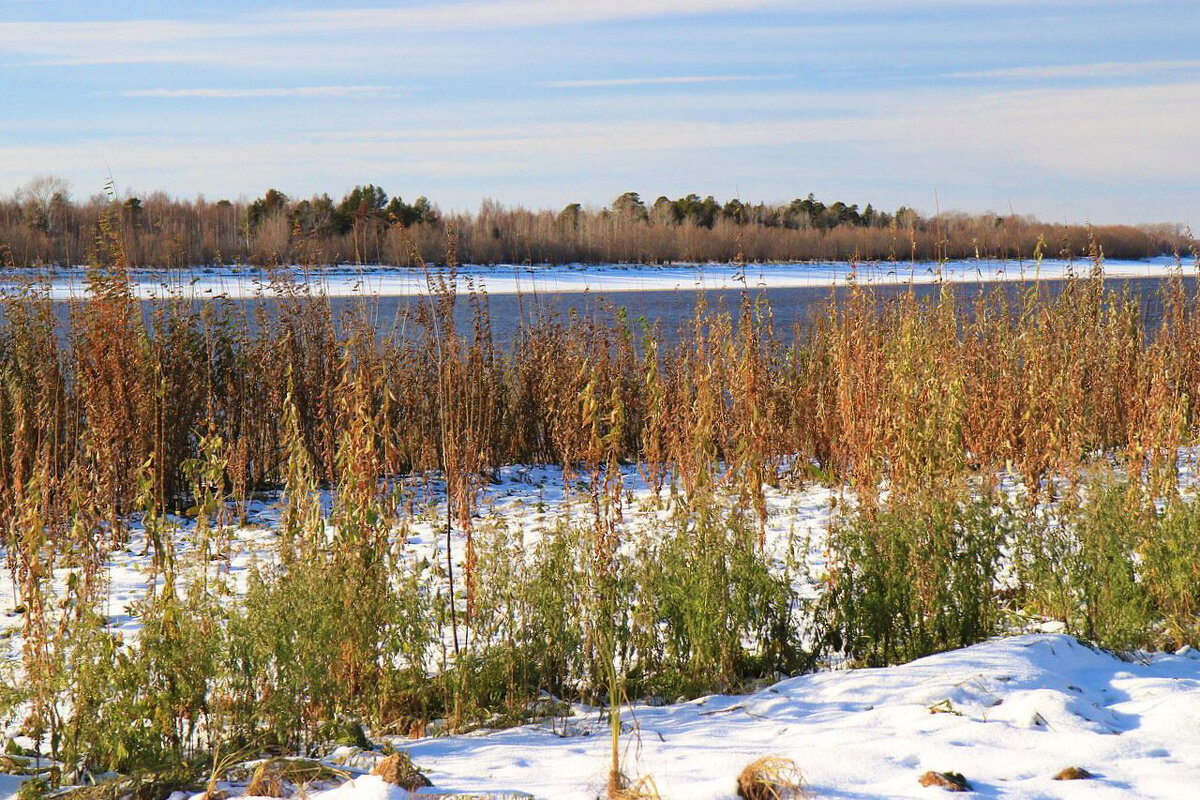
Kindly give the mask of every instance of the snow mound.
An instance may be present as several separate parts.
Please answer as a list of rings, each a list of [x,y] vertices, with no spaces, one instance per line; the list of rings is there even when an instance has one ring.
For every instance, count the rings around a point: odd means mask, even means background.
[[[835,671],[795,677],[747,696],[712,696],[670,706],[637,705],[627,715],[633,732],[623,739],[625,772],[632,776],[650,774],[664,797],[724,800],[734,798],[736,775],[747,763],[768,753],[796,760],[814,797],[911,798],[938,796],[937,790],[920,787],[918,777],[927,770],[963,772],[979,796],[1013,798],[1144,798],[1200,796],[1200,653],[1158,654],[1130,663],[1065,636],[1041,634],[998,639],[891,668]],[[608,761],[606,736],[561,736],[562,726],[533,725],[504,731],[400,742],[441,792],[528,792],[538,797],[589,800],[602,792]],[[365,776],[331,791],[312,794],[315,800],[404,800],[404,792]],[[1053,776],[1070,765],[1085,768],[1095,776],[1088,781],[1054,781]]]

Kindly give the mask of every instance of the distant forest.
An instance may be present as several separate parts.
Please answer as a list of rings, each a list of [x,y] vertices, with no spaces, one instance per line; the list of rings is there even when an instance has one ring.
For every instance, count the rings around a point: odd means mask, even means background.
[[[1181,226],[1171,224],[1090,226],[1045,223],[1028,216],[945,212],[930,217],[905,206],[891,211],[839,201],[827,203],[810,194],[783,204],[748,203],[692,194],[673,199],[663,196],[649,203],[636,192],[625,192],[600,209],[573,203],[560,210],[531,210],[486,200],[474,214],[446,214],[424,196],[408,202],[373,185],[357,186],[336,201],[327,194],[299,200],[272,189],[253,201],[178,199],[161,192],[123,198],[101,194],[84,201],[72,201],[63,180],[41,176],[0,202],[0,265],[14,267],[93,262],[102,219],[120,236],[130,266],[179,268],[224,264],[302,264],[315,267],[343,263],[413,265],[415,249],[428,262],[442,262],[451,241],[462,263],[730,262],[740,255],[750,262],[825,260],[897,261],[975,258],[1031,258],[1039,244],[1046,257],[1085,256],[1092,241],[1110,258],[1137,258],[1170,253],[1191,254],[1195,242]]]

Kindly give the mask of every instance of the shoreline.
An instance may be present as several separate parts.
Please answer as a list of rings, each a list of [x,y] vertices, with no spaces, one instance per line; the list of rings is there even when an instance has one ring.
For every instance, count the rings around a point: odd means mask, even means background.
[[[718,290],[844,287],[856,283],[875,286],[933,285],[940,282],[994,284],[1053,281],[1089,275],[1091,262],[1056,260],[1037,262],[978,260],[942,262],[890,263],[813,262],[746,265],[743,269],[731,264],[698,264],[663,266],[633,264],[533,266],[517,265],[465,265],[458,268],[457,290],[466,294],[471,283],[490,294],[569,294],[573,293]],[[256,267],[215,267],[180,270],[137,268],[129,270],[136,298],[144,300],[174,298],[202,299],[221,296],[236,299],[283,297],[284,293],[272,280],[271,271]],[[307,285],[315,294],[334,297],[420,296],[428,293],[427,275],[418,268],[379,266],[337,266],[314,269],[288,268],[297,285]],[[86,298],[86,267],[14,270],[0,277],[0,292],[10,291],[22,283],[16,277],[48,287],[51,300]],[[1120,260],[1104,261],[1105,278],[1164,278],[1172,275],[1195,276],[1197,267],[1169,256],[1136,261]]]

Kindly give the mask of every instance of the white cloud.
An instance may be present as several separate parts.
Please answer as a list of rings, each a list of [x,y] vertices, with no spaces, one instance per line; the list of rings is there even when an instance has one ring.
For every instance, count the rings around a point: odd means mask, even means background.
[[[839,6],[824,0],[469,0],[398,8],[371,8],[303,11],[283,15],[277,21],[292,27],[313,24],[324,29],[374,29],[381,26],[415,30],[491,30],[503,28],[579,25],[654,18],[741,14],[769,10],[799,12],[910,10],[921,8],[960,8],[964,6],[993,7],[1003,9],[1021,5],[1071,5],[1079,0],[859,0]],[[1091,6],[1119,5],[1121,0],[1093,0]]]
[[[486,195],[543,205],[549,197],[604,201],[616,190],[730,192],[735,183],[746,197],[779,200],[802,190],[873,202],[916,203],[940,190],[943,208],[1015,208],[1056,219],[1099,221],[1156,217],[1200,224],[1200,206],[1186,188],[1200,179],[1200,163],[1193,157],[1195,132],[1200,125],[1200,81],[1164,83],[1146,86],[981,91],[972,87],[859,93],[767,92],[748,111],[698,118],[696,99],[683,92],[657,100],[603,102],[603,119],[596,119],[594,97],[568,99],[551,117],[536,111],[541,99],[475,101],[417,112],[393,105],[354,123],[325,116],[306,119],[302,110],[236,129],[208,114],[192,117],[184,135],[167,116],[162,124],[130,123],[124,135],[78,136],[63,144],[7,134],[0,148],[0,187],[21,185],[39,171],[65,175],[76,186],[100,186],[106,160],[120,180],[182,193],[258,194],[270,185],[288,191],[338,191],[358,181],[419,188],[420,193],[464,207]]]
[[[448,3],[389,9],[368,9],[320,10],[285,14],[279,20],[287,29],[298,30],[317,25],[321,30],[351,30],[389,28],[427,31],[472,30],[590,24],[651,18],[743,13],[762,10],[796,8],[796,0],[476,0],[471,2]]]
[[[840,8],[823,0],[477,0],[437,3],[426,3],[390,8],[330,8],[288,12],[276,9],[248,14],[220,23],[180,19],[157,19],[0,22],[0,51],[31,56],[40,64],[71,65],[138,63],[208,63],[214,60],[209,49],[218,42],[257,47],[267,43],[303,39],[307,47],[339,34],[406,33],[492,31],[559,26],[579,26],[655,19],[744,15],[758,12],[821,13]],[[1067,4],[1075,0],[917,0],[865,0],[854,5],[859,11],[955,7],[964,5],[1003,7],[1015,4]]]
[[[562,25],[571,26],[628,20],[743,13],[750,11],[793,8],[790,0],[606,0],[473,0],[469,2],[431,4],[385,9],[327,9],[298,12],[262,12],[222,23],[161,19],[104,21],[0,22],[0,50],[37,57],[49,64],[185,63],[209,61],[205,46],[219,42],[237,42],[245,46],[292,37],[325,39],[339,33],[417,32],[494,30]]]
[[[201,98],[224,99],[299,97],[373,97],[398,95],[400,91],[393,87],[381,86],[310,86],[306,87],[244,88],[203,88],[169,89],[162,88],[129,90],[120,91],[115,94],[123,97],[140,98]]]
[[[738,82],[764,80],[779,80],[784,76],[723,75],[713,76],[671,76],[604,79],[567,80],[544,82],[537,85],[553,88],[595,88],[652,85],[677,85]]]
[[[1170,61],[1118,62],[1102,62],[1082,64],[1014,67],[979,71],[968,71],[951,73],[950,77],[963,78],[989,78],[1023,80],[1094,79],[1137,77],[1172,72],[1200,72],[1200,60],[1175,60]]]
[[[979,181],[995,180],[1014,164],[1080,179],[1173,181],[1200,179],[1200,165],[1191,156],[1195,129],[1200,123],[1200,83],[1077,90],[1064,89],[997,92],[982,96],[966,91],[898,93],[868,114],[845,114],[835,97],[822,109],[818,95],[803,95],[806,119],[686,121],[666,115],[656,119],[503,122],[456,127],[440,120],[421,125],[339,127],[318,122],[298,130],[268,128],[244,134],[240,147],[232,150],[220,129],[198,130],[184,140],[170,135],[115,137],[59,147],[33,145],[0,147],[0,160],[25,170],[67,168],[96,153],[134,165],[166,166],[179,161],[216,159],[237,175],[241,162],[256,160],[267,152],[298,175],[308,167],[354,159],[385,165],[395,160],[419,169],[424,162],[474,164],[478,175],[491,175],[495,157],[504,163],[556,174],[561,182],[570,183],[571,170],[558,168],[628,152],[696,163],[697,156],[762,148],[794,148],[796,161],[819,159],[846,146],[863,148],[873,153],[869,164],[843,163],[845,171],[867,173],[883,164],[899,169],[943,171],[969,168]]]

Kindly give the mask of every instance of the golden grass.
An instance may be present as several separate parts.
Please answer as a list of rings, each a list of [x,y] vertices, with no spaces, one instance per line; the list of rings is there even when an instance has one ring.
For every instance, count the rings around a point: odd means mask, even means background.
[[[737,795],[744,800],[801,800],[808,796],[804,789],[802,777],[799,767],[790,759],[778,756],[765,756],[747,765],[739,775],[737,781]]]

